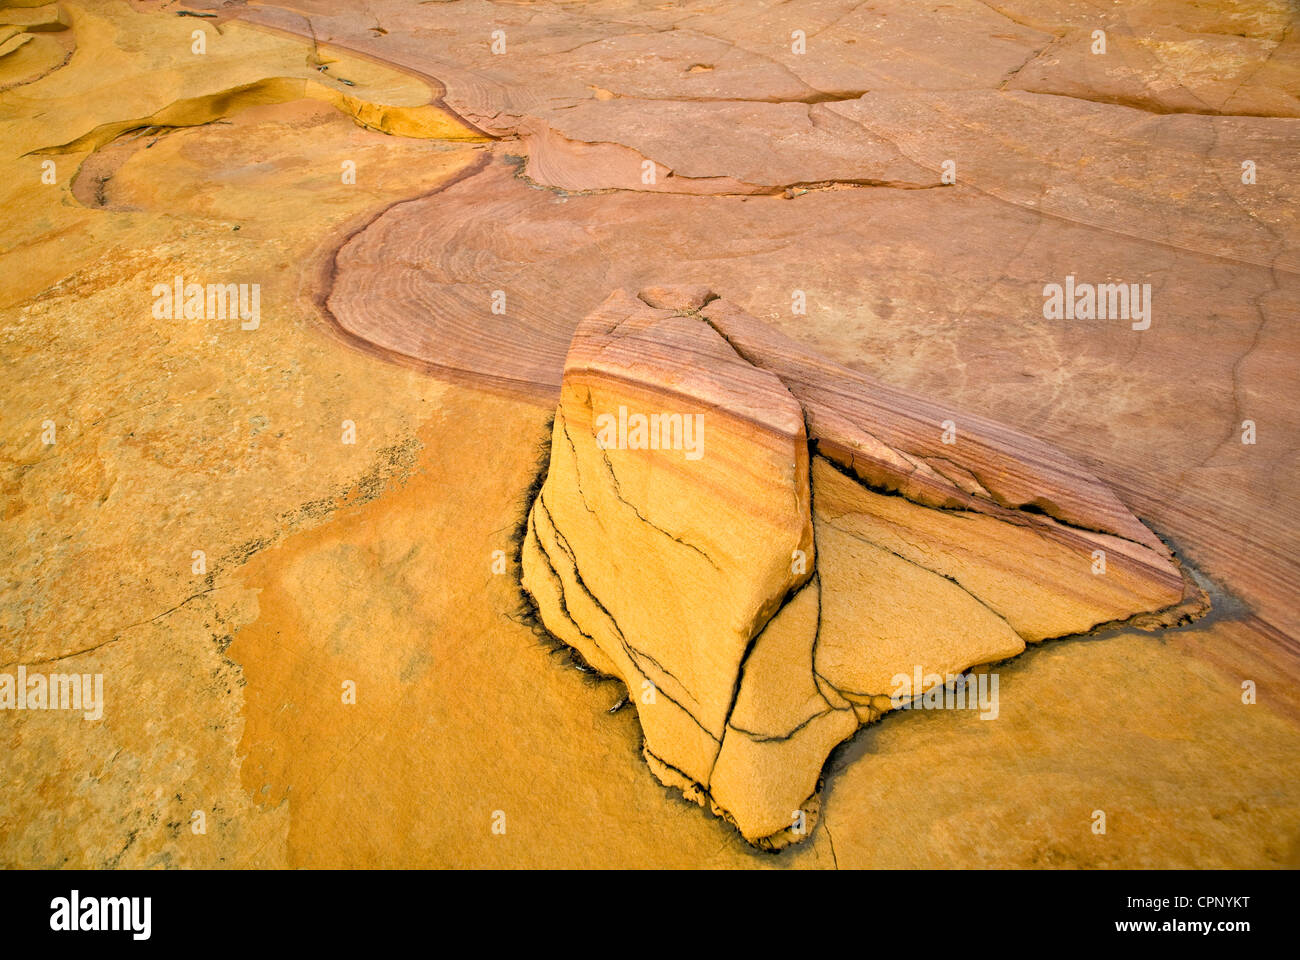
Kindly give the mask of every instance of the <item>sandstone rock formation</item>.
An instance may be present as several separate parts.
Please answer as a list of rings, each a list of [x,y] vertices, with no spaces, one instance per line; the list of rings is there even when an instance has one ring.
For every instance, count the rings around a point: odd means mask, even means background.
[[[1020,654],[1027,644],[1137,617],[1161,625],[1199,614],[1209,605],[1161,541],[1085,470],[1043,443],[977,417],[947,420],[939,408],[811,354],[701,286],[617,291],[578,326],[567,357],[545,478],[528,513],[521,554],[522,583],[546,628],[599,671],[624,681],[644,731],[644,755],[658,778],[731,821],[751,843],[775,847],[805,837],[823,761],[857,727],[923,692],[900,693],[900,677],[948,677]]]
[[[1300,364],[1300,33],[1292,0],[1079,2],[1075,0],[715,0],[711,3],[349,0],[0,0],[0,318],[6,370],[0,450],[0,671],[104,673],[106,706],[98,723],[64,711],[1,710],[0,867],[535,867],[539,868],[1260,867],[1300,864],[1300,779],[1278,775],[1300,766]],[[641,688],[613,715],[623,687],[558,669],[521,619],[509,538],[557,402],[574,327],[620,288],[677,314],[702,301],[646,288],[666,280],[711,288],[769,327],[746,329],[715,300],[705,313],[760,374],[773,374],[805,414],[812,538],[805,571],[767,574],[800,585],[751,646],[706,794],[752,825],[783,789],[819,817],[805,844],[765,857],[714,815],[676,801],[642,763]],[[834,750],[813,802],[787,781],[785,733],[832,702],[838,709],[795,734],[832,741],[848,723],[836,686],[859,722],[931,616],[934,671],[1001,640],[944,572],[997,608],[1027,642],[1136,607],[1089,578],[1081,600],[1061,580],[1101,542],[1111,576],[1159,592],[1098,534],[1070,524],[1095,512],[1142,545],[1147,534],[1064,461],[1008,447],[969,413],[996,418],[1065,452],[1169,543],[1214,601],[1214,615],[1154,638],[1128,626],[1000,663],[1002,711],[897,712]],[[261,327],[150,316],[150,287],[175,278],[261,284]],[[1064,279],[1151,283],[1155,322],[1046,318],[1040,291]],[[706,471],[714,439],[768,443],[768,487],[780,483],[781,423],[743,428],[706,410],[701,459],[669,458],[675,472]],[[638,486],[637,451],[609,451],[625,497],[658,525],[677,528]],[[648,556],[725,579],[691,549],[645,535]],[[1026,562],[1012,520],[1049,530]],[[964,633],[939,614],[950,601],[974,612]],[[988,467],[1007,459],[1046,466],[1033,478]],[[732,670],[734,646],[697,669]],[[788,541],[790,519],[775,510],[765,523]],[[1089,812],[1108,812],[1109,834],[1092,833]],[[806,638],[818,604],[821,634],[813,656]],[[958,443],[935,440],[951,418]],[[696,335],[693,356],[718,359]]]

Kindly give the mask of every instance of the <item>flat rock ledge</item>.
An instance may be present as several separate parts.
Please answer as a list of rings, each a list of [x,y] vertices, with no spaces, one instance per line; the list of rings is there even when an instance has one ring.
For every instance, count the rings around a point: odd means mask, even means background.
[[[870,721],[974,670],[1021,654],[1027,645],[1121,623],[1152,630],[1202,615],[1210,604],[1167,547],[1098,480],[1058,450],[1012,429],[943,407],[832,363],[768,327],[703,287],[664,287],[614,293],[577,327],[567,355],[544,480],[528,511],[521,551],[522,585],[545,629],[578,652],[593,669],[623,681],[644,733],[643,756],[658,779],[731,822],[751,844],[772,850],[807,837],[816,818],[823,765],[833,748]]]

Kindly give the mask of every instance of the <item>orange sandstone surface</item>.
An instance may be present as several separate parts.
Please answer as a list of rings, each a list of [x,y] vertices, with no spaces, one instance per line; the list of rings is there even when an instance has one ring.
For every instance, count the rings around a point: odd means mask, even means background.
[[[0,866],[1274,867],[1300,864],[1300,559],[1297,480],[1300,282],[1300,42],[1285,0],[1206,5],[1152,0],[1100,10],[1069,3],[728,3],[710,5],[407,3],[195,4],[189,17],[158,1],[0,3],[0,324],[7,375],[0,407]],[[3,681],[18,672],[103,677],[102,712],[9,707]],[[896,679],[919,669],[998,695],[993,709],[895,709]],[[1146,316],[1048,311],[1048,288],[1066,283],[1143,290]],[[619,408],[703,425],[698,452],[629,445]],[[257,316],[208,312],[207,285],[258,285]],[[157,305],[178,278],[191,312]]]

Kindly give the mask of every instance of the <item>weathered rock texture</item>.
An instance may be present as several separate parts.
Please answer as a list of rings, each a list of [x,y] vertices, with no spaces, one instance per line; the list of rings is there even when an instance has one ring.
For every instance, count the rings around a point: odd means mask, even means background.
[[[107,707],[99,724],[57,711],[1,711],[0,867],[968,867],[1249,868],[1300,864],[1300,779],[1278,774],[1300,767],[1300,376],[1300,38],[1292,0],[1189,2],[786,0],[511,2],[131,0],[0,0],[0,320],[7,388],[0,388],[0,674],[22,666],[106,674]],[[711,285],[751,314],[835,361],[936,402],[970,440],[969,409],[1051,442],[1094,472],[1211,584],[1216,614],[1159,638],[1122,628],[1100,642],[1054,643],[1002,666],[999,721],[968,711],[920,712],[862,729],[824,768],[818,827],[781,857],[760,856],[715,818],[666,796],[639,758],[643,731],[617,683],[585,684],[515,622],[518,577],[487,562],[506,542],[557,399],[573,328],[613,291],[663,281]],[[149,289],[176,276],[262,284],[261,328],[151,318]],[[1154,324],[1045,319],[1040,291],[1065,277],[1153,283]],[[873,584],[822,517],[834,497],[817,475],[814,523],[824,659],[834,618],[881,623],[892,609],[833,590],[839,569]],[[759,734],[786,730],[811,692],[795,683],[763,698],[740,694],[731,723]],[[774,621],[746,660],[747,677],[784,663]],[[810,459],[859,503],[864,488]],[[1111,815],[1105,838],[1089,830],[1096,807]],[[1240,442],[1244,419],[1258,421],[1258,444]],[[339,700],[344,677],[362,692],[355,705]],[[1108,54],[1090,52],[1094,29],[1107,31]],[[791,312],[791,290],[807,292],[807,314]],[[357,444],[339,443],[342,420],[357,425]],[[197,809],[207,814],[206,836],[186,829]],[[753,704],[788,711],[764,726]],[[57,446],[41,442],[46,419],[58,422]],[[791,52],[792,30],[808,34],[806,55]],[[839,659],[866,672],[860,648]]]
[[[1169,550],[1107,488],[1059,452],[1026,436],[974,416],[952,421],[937,407],[817,357],[701,287],[616,292],[578,326],[566,361],[545,479],[528,513],[522,548],[522,582],[547,629],[581,653],[590,666],[625,682],[644,731],[644,755],[658,777],[733,822],[749,841],[772,847],[805,836],[822,767],[832,747],[900,702],[897,675],[947,676],[1015,656],[1030,643],[1136,617],[1161,625],[1205,611],[1208,600],[1184,576]]]

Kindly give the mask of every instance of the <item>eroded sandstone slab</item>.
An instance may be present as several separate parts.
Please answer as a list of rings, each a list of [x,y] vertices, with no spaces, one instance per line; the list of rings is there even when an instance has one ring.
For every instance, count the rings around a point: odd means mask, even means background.
[[[1082,467],[1044,443],[974,416],[945,422],[936,407],[816,356],[700,286],[617,291],[577,327],[566,363],[545,478],[527,516],[521,555],[522,584],[546,629],[579,652],[594,669],[624,681],[642,725],[644,755],[658,778],[730,821],[753,844],[775,848],[806,837],[824,761],[838,742],[922,690],[900,693],[899,676],[947,677],[1015,656],[1032,643],[1124,620],[1149,628],[1201,614],[1208,604],[1163,543]]]

